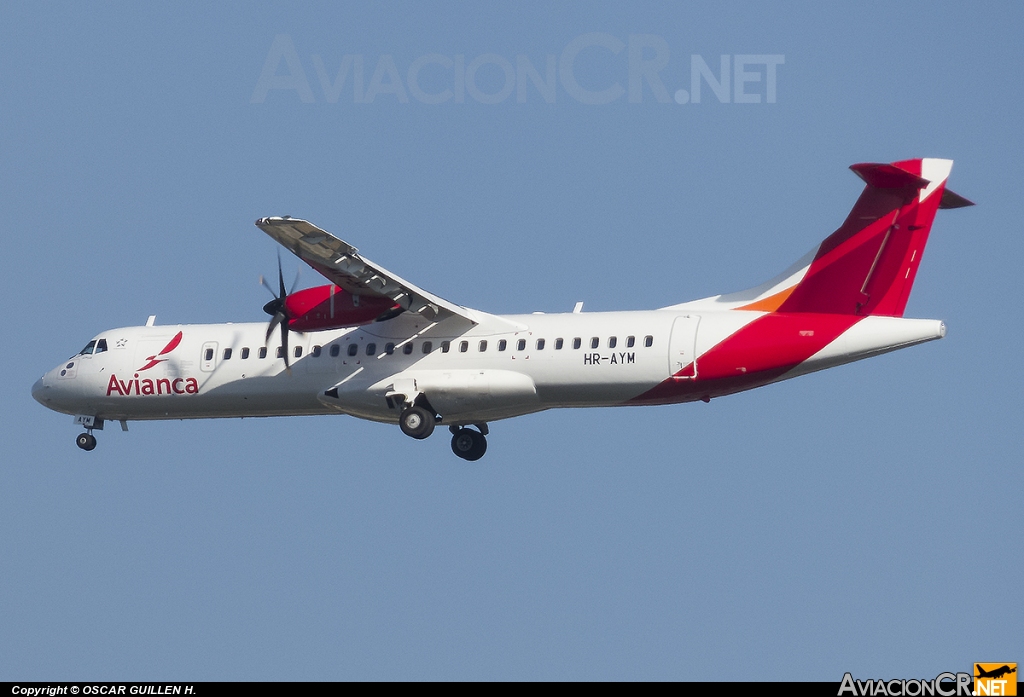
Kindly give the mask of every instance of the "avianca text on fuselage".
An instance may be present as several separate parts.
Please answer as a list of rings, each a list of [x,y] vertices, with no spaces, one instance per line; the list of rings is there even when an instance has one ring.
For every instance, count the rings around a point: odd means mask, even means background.
[[[96,336],[74,359],[46,373],[33,387],[33,396],[48,408],[72,415],[87,429],[76,441],[86,451],[96,447],[92,430],[107,420],[132,420],[336,414],[395,424],[408,436],[425,440],[437,425],[449,426],[453,453],[472,461],[485,454],[490,422],[553,408],[669,404],[716,398],[943,337],[943,322],[903,317],[937,210],[973,205],[945,187],[953,162],[939,159],[913,159],[886,164],[868,163],[851,166],[866,186],[842,225],[780,276],[749,290],[638,312],[573,313],[495,315],[458,305],[424,290],[366,259],[350,244],[304,220],[287,217],[259,219],[255,225],[326,278],[329,285],[288,292],[280,267],[276,286],[263,282],[275,297],[262,308],[271,318],[269,324],[238,324],[126,327]]]
[[[127,396],[174,395],[198,394],[199,388],[197,379],[193,377],[159,378],[155,379],[147,378],[140,379],[139,374],[135,373],[133,377],[125,381],[120,380],[115,374],[111,375],[105,393],[107,397],[114,395]]]

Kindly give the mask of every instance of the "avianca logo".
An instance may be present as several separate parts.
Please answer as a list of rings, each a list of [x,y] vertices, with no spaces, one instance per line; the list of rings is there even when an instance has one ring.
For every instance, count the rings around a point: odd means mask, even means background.
[[[147,358],[148,363],[137,370],[140,372],[150,369],[162,362],[168,360],[167,358],[159,358],[171,352],[181,343],[183,333],[179,331],[158,354],[152,355]]]
[[[106,396],[110,396],[115,393],[122,396],[132,396],[174,394],[196,394],[200,391],[196,378],[192,377],[165,378],[154,380],[146,378],[139,380],[139,374],[135,373],[134,378],[127,381],[120,381],[116,375],[111,375],[106,392]]]
[[[112,374],[108,383],[106,395],[117,394],[121,396],[132,396],[186,394],[197,394],[199,390],[197,379],[193,377],[162,378],[154,380],[147,378],[140,379],[139,372],[148,370],[167,360],[167,355],[177,348],[182,339],[183,334],[180,330],[159,353],[147,357],[147,363],[136,372],[132,378],[126,381],[119,380],[116,375]]]

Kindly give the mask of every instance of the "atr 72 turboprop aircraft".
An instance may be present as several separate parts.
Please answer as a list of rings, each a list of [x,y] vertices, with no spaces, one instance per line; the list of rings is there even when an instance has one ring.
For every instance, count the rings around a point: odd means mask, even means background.
[[[457,305],[421,289],[366,259],[352,246],[304,220],[287,217],[261,218],[256,225],[330,281],[327,285],[288,293],[279,267],[277,294],[263,309],[272,316],[270,323],[157,326],[152,316],[146,326],[115,329],[96,335],[80,352],[44,375],[32,388],[33,397],[48,408],[71,415],[87,430],[76,438],[80,449],[92,450],[105,421],[141,420],[298,415],[342,413],[399,426],[411,438],[426,439],[438,424],[450,427],[452,451],[465,460],[477,460],[485,453],[489,422],[553,408],[665,404],[712,399],[945,336],[942,321],[902,318],[937,209],[973,205],[944,187],[953,162],[940,159],[916,159],[884,164],[856,164],[850,168],[867,184],[842,226],[776,279],[749,290],[645,311],[581,313],[550,314],[494,315]],[[279,341],[267,348],[277,329]]]

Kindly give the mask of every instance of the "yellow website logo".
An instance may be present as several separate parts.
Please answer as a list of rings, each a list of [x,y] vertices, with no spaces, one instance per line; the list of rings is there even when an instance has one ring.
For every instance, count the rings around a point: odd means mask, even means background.
[[[1017,696],[1017,663],[974,663],[974,695],[981,697],[996,696]]]

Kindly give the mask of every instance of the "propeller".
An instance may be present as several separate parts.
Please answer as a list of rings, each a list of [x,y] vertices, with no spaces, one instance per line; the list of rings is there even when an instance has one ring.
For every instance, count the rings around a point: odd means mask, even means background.
[[[290,365],[288,339],[289,330],[289,322],[292,318],[289,313],[286,301],[288,295],[294,292],[299,280],[299,274],[297,273],[291,289],[287,290],[284,283],[280,252],[278,252],[278,267],[279,293],[275,291],[262,275],[259,281],[275,298],[264,305],[263,309],[271,318],[265,337],[265,345],[267,345],[276,327],[280,326],[281,332],[281,343],[286,369],[290,373]]]

